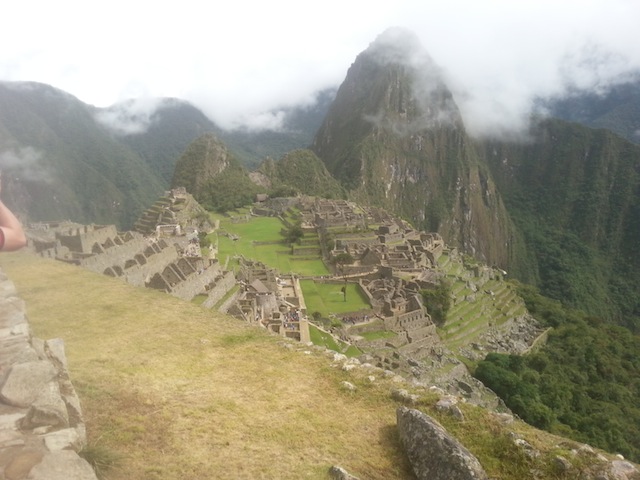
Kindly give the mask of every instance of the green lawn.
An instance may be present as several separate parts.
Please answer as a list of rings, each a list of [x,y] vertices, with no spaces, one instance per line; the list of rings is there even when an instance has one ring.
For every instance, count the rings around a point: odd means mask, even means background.
[[[291,248],[282,242],[283,238],[281,231],[283,225],[277,217],[251,217],[250,221],[245,223],[231,223],[227,217],[219,215],[215,217],[221,221],[221,230],[235,235],[239,237],[236,241],[219,233],[211,234],[212,243],[218,242],[220,260],[223,264],[228,256],[241,255],[261,262],[283,273],[293,272],[304,276],[325,275],[329,273],[319,255],[315,257],[298,257],[291,255]],[[318,236],[310,233],[309,238],[316,238]],[[267,244],[257,244],[255,243],[267,242]]]
[[[348,357],[353,357],[358,356],[362,353],[357,347],[338,341],[331,335],[322,331],[313,325],[309,325],[310,336],[311,340],[314,345],[324,346],[328,349],[345,354]]]
[[[396,337],[398,335],[395,333],[390,331],[383,330],[379,331],[363,332],[358,334],[369,341],[381,339]]]
[[[334,314],[338,315],[371,308],[366,297],[362,293],[359,285],[351,283],[347,283],[346,302],[342,290],[343,284],[329,284],[317,283],[312,280],[301,280],[301,286],[307,307],[307,312],[312,313],[318,311],[325,317]]]

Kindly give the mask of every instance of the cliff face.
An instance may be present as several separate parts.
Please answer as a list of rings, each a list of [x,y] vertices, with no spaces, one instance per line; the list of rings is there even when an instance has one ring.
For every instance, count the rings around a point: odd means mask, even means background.
[[[521,265],[526,261],[530,264],[529,271],[543,292],[570,305],[584,308],[593,314],[611,317],[630,325],[640,320],[640,259],[637,254],[640,242],[640,147],[606,130],[596,130],[558,120],[545,120],[532,129],[530,141],[521,143],[487,142],[479,146],[508,207],[532,254],[526,259],[518,259]]]
[[[411,220],[417,227],[439,232],[449,244],[457,246],[491,264],[507,266],[512,258],[517,237],[488,169],[481,166],[473,143],[467,135],[459,111],[436,66],[413,35],[403,30],[392,29],[384,33],[365,51],[359,55],[349,71],[323,124],[315,138],[312,148],[325,163],[329,171],[341,181],[355,200],[384,207]]]

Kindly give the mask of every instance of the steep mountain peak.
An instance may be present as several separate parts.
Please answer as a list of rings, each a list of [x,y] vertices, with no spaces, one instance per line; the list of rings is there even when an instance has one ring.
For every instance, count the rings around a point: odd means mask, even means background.
[[[355,60],[348,72],[345,80],[338,90],[336,97],[313,143],[313,149],[327,164],[330,171],[350,183],[357,180],[360,168],[354,164],[344,176],[339,172],[346,167],[336,148],[342,150],[345,144],[352,144],[355,139],[373,135],[390,135],[405,138],[443,129],[464,131],[461,116],[440,70],[421,44],[416,35],[404,29],[393,28],[384,32],[364,51]]]
[[[356,60],[354,67],[360,62],[365,64],[372,62],[380,67],[379,72],[388,83],[387,98],[398,103],[384,103],[384,109],[368,119],[378,126],[384,125],[397,133],[410,134],[426,129],[431,129],[442,126],[462,127],[461,116],[450,92],[445,83],[442,72],[414,33],[404,28],[391,28],[382,33]],[[398,113],[400,118],[394,118],[393,113]]]
[[[506,265],[510,254],[503,246],[509,241],[511,226],[500,198],[489,175],[478,167],[476,153],[467,135],[457,106],[440,70],[413,33],[395,28],[386,31],[355,59],[311,147],[348,192],[349,196],[363,203],[378,205],[402,215],[421,228],[439,232],[450,244],[462,247],[464,251],[475,254],[491,264]]]
[[[407,29],[399,27],[393,27],[386,30],[375,39],[364,53],[371,56],[383,65],[398,63],[410,66],[425,63],[433,65],[433,61],[424,48],[416,34]]]

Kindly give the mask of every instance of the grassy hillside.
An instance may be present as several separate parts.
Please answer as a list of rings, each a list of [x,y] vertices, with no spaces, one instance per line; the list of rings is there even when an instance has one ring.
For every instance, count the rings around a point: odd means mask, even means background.
[[[113,278],[99,275],[68,265],[23,254],[2,254],[0,265],[16,285],[20,295],[27,303],[29,320],[35,335],[41,338],[61,337],[65,342],[71,376],[81,399],[85,413],[91,452],[99,459],[115,458],[115,466],[104,474],[105,479],[248,478],[327,478],[328,467],[338,463],[362,479],[412,479],[408,462],[399,447],[395,426],[395,410],[398,404],[390,399],[390,389],[399,385],[379,377],[373,383],[366,378],[373,373],[359,369],[348,373],[332,366],[324,354],[304,354],[308,347],[281,348],[279,339],[227,317],[152,290],[137,289]],[[542,478],[569,478],[553,474],[551,456],[563,450],[555,447],[559,440],[517,422],[510,427],[543,453],[538,459],[528,459],[509,439],[509,433],[483,409],[461,405],[467,419],[463,424],[434,412],[435,397],[423,392],[419,408],[436,417],[478,457],[493,479],[526,479],[530,468],[539,468]],[[351,393],[340,387],[343,379],[354,383],[359,389]]]

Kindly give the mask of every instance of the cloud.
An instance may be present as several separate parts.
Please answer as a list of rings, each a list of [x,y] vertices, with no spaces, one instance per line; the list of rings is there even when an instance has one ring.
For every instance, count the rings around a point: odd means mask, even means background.
[[[460,123],[460,114],[443,80],[441,69],[435,64],[422,45],[416,34],[404,28],[395,27],[387,30],[377,37],[366,51],[366,59],[361,56],[362,61],[370,60],[382,66],[400,64],[409,71],[413,79],[413,97],[417,104],[419,115],[405,115],[411,106],[408,102],[397,106],[399,110],[396,115],[389,115],[388,106],[382,111],[372,115],[366,115],[365,119],[381,128],[390,130],[399,135],[406,136],[422,130],[442,125],[455,125]]]
[[[0,152],[0,170],[6,170],[6,173],[11,175],[14,179],[33,182],[50,183],[52,177],[51,173],[47,167],[42,164],[43,154],[40,150],[29,146],[12,149],[7,149]]]
[[[157,98],[140,97],[115,104],[107,108],[96,110],[94,117],[100,123],[115,132],[122,135],[127,135],[143,133],[148,129],[152,122],[152,116],[163,103],[163,99]]]
[[[402,26],[414,32],[444,74],[469,130],[476,135],[526,128],[527,115],[536,97],[562,94],[574,87],[603,89],[640,66],[640,51],[637,47],[637,20],[640,16],[640,3],[636,0],[448,0],[405,0],[390,3],[382,0],[325,1],[316,9],[292,0],[216,2],[185,0],[180,3],[114,0],[97,9],[80,0],[9,2],[2,14],[9,19],[0,30],[0,79],[40,81],[69,92],[88,104],[104,107],[135,97],[176,97],[192,102],[221,127],[279,128],[281,116],[278,112],[309,100],[319,90],[341,84],[351,63],[377,36],[391,26]],[[113,113],[104,120],[127,130],[142,127],[147,118]]]

